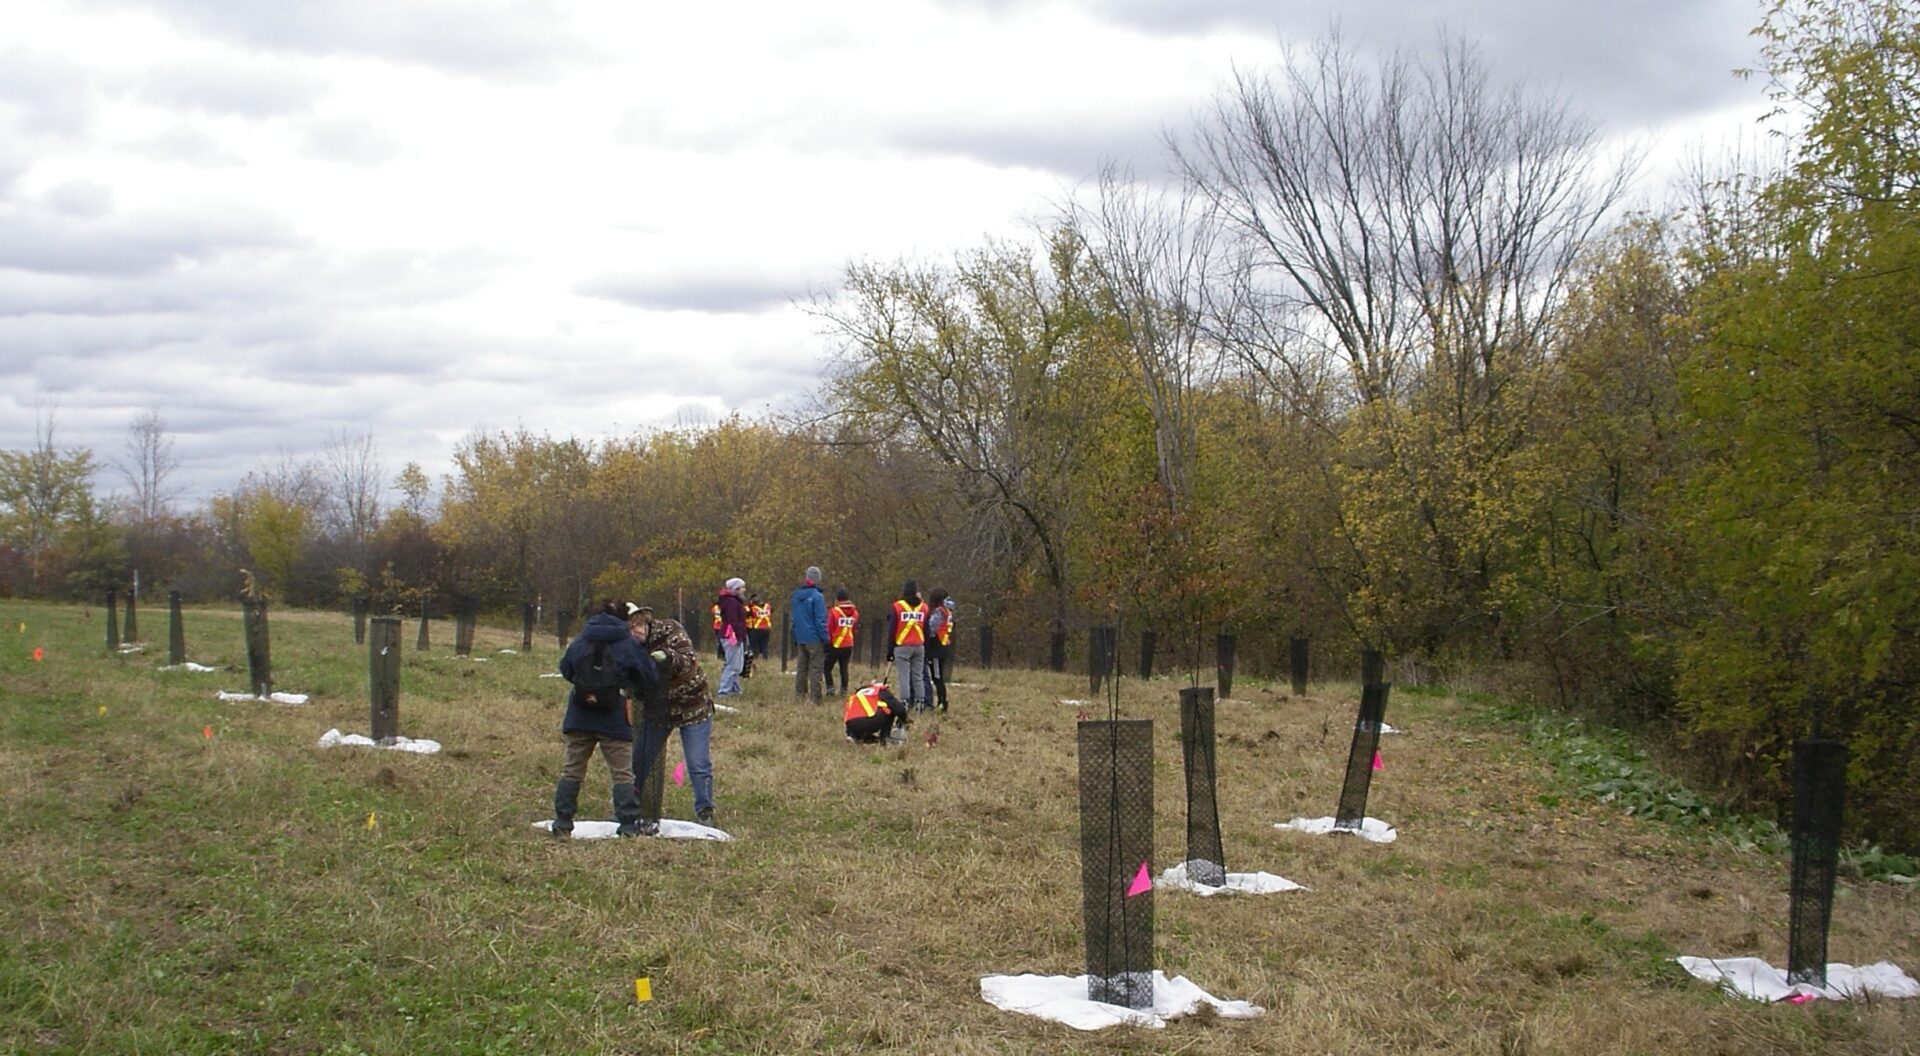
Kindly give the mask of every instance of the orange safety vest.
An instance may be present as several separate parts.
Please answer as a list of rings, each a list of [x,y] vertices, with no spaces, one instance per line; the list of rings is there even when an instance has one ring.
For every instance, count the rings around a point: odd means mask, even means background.
[[[929,612],[924,601],[917,605],[909,605],[903,598],[893,602],[893,611],[897,622],[895,646],[912,646],[923,645],[925,641],[924,623]]]
[[[711,606],[712,618],[712,627],[715,632],[719,632],[723,629],[724,623],[721,612],[721,606],[716,602]]]
[[[859,619],[856,605],[849,602],[832,606],[829,611],[829,627],[831,634],[830,646],[836,649],[849,649],[854,646],[855,632]]]
[[[865,717],[870,717],[881,712],[891,714],[891,709],[879,695],[885,687],[883,683],[873,683],[853,693],[848,697],[845,708],[844,721],[851,721]]]
[[[771,613],[771,605],[766,603],[751,605],[747,625],[750,630],[770,630],[772,626]]]
[[[952,610],[944,610],[944,614],[936,634],[936,639],[939,644],[944,647],[950,646],[952,638],[953,619]]]

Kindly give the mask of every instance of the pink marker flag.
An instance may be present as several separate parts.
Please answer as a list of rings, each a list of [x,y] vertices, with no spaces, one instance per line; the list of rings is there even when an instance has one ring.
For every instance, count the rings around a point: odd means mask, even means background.
[[[1148,863],[1143,861],[1138,872],[1127,890],[1126,895],[1132,897],[1151,891],[1152,885]]]
[[[1377,751],[1373,754],[1372,766],[1372,770],[1377,771],[1383,771],[1384,767],[1381,754]]]
[[[684,760],[677,764],[672,774],[673,783],[677,786],[683,786],[686,782],[686,765]]]

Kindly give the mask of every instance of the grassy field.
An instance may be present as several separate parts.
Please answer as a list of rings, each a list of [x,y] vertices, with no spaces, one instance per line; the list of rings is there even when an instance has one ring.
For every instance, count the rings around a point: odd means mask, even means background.
[[[1393,846],[1278,832],[1272,822],[1332,813],[1358,693],[1353,685],[1317,684],[1304,700],[1254,680],[1219,707],[1220,801],[1230,869],[1283,874],[1310,891],[1239,899],[1156,893],[1158,963],[1218,995],[1266,1006],[1266,1017],[1085,1034],[993,1009],[977,996],[982,974],[1082,972],[1072,697],[1086,697],[1085,678],[964,668],[936,745],[878,749],[845,745],[832,710],[797,705],[777,672],[750,681],[741,714],[721,717],[714,736],[720,821],[737,841],[555,841],[529,825],[549,815],[563,693],[550,636],[517,656],[518,634],[482,629],[475,661],[453,657],[451,624],[434,625],[434,649],[417,653],[407,624],[401,731],[447,745],[437,757],[314,745],[328,727],[367,733],[366,660],[342,614],[274,612],[277,688],[313,694],[308,706],[216,702],[215,691],[245,686],[238,609],[188,610],[189,656],[223,673],[165,672],[165,612],[142,613],[146,653],[108,656],[99,610],[5,601],[0,670],[0,1051],[35,1053],[1101,1053],[1886,1053],[1916,1050],[1920,1001],[1766,1006],[1729,999],[1671,964],[1674,954],[1785,956],[1786,866],[1780,858],[1628,815],[1569,789],[1517,725],[1447,694],[1398,692],[1370,812],[1401,827]],[[1920,974],[1920,898],[1910,886],[1846,883],[1837,897],[1831,957],[1854,964],[1888,959]],[[1126,683],[1125,715],[1156,719],[1157,869],[1184,857],[1176,682]],[[605,771],[595,761],[582,816],[606,817]],[[668,787],[667,814],[690,817],[689,791]],[[651,979],[653,1000],[634,1001],[635,978]]]

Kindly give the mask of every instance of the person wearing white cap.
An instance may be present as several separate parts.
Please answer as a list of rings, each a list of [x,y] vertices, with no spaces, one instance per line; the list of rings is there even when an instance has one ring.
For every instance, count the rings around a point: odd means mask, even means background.
[[[745,600],[746,584],[741,578],[729,578],[719,593],[716,606],[719,613],[719,627],[717,633],[723,648],[724,663],[716,693],[719,697],[738,696],[742,691],[740,675],[743,666],[747,635]]]

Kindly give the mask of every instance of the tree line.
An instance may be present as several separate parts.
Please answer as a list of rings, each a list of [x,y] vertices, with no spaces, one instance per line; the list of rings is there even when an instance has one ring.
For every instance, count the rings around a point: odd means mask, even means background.
[[[17,593],[93,592],[130,574],[216,596],[244,566],[288,604],[335,605],[359,595],[391,608],[460,595],[506,610],[535,599],[551,610],[616,593],[703,609],[721,580],[736,574],[776,601],[809,563],[875,604],[910,577],[960,598],[963,625],[994,624],[1002,650],[1037,662],[1049,633],[1103,624],[1158,630],[1181,666],[1203,666],[1201,643],[1230,628],[1257,664],[1279,665],[1288,637],[1310,636],[1323,659],[1383,648],[1408,679],[1443,680],[1470,670],[1675,736],[1698,766],[1753,801],[1783,802],[1791,741],[1815,728],[1852,744],[1852,807],[1870,834],[1904,847],[1920,846],[1920,819],[1906,809],[1920,769],[1920,510],[1920,122],[1920,38],[1913,9],[1887,0],[1779,0],[1764,15],[1759,80],[1781,110],[1779,157],[1700,167],[1677,202],[1622,215],[1629,170],[1570,103],[1495,79],[1470,43],[1368,61],[1331,36],[1267,73],[1239,72],[1168,145],[1171,181],[1109,168],[1024,237],[986,241],[943,260],[859,261],[810,306],[833,345],[819,390],[800,412],[620,437],[560,438],[521,431],[470,435],[438,483],[410,464],[390,482],[370,436],[341,436],[315,461],[260,469],[200,510],[177,515],[165,500],[165,432],[136,420],[121,467],[133,496],[110,508],[92,493],[93,454],[54,445],[0,455],[5,525],[0,580]]]

